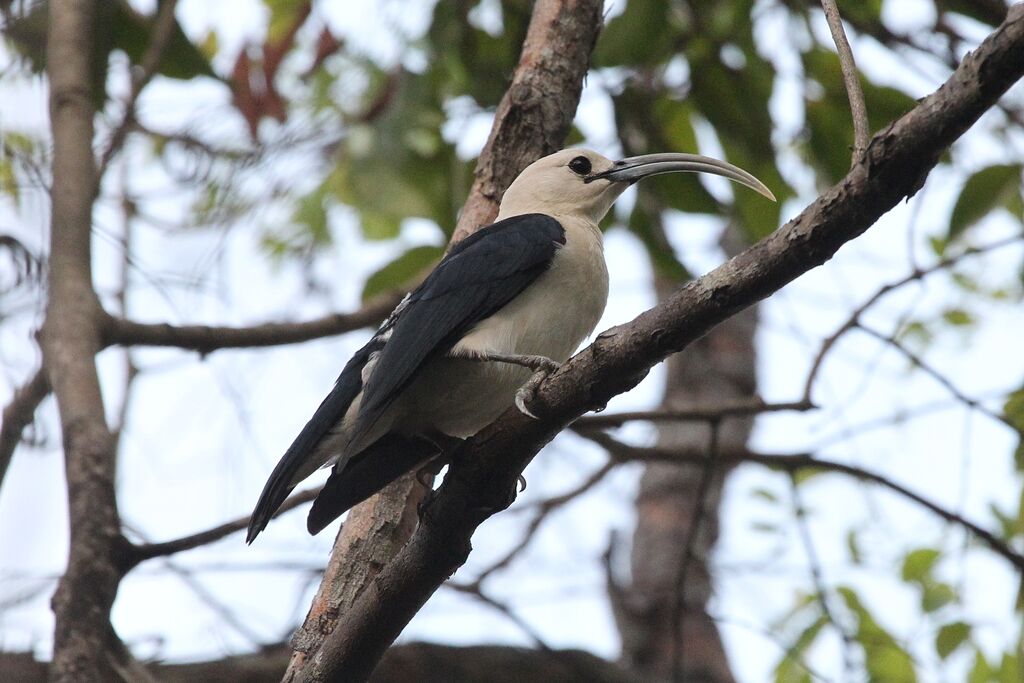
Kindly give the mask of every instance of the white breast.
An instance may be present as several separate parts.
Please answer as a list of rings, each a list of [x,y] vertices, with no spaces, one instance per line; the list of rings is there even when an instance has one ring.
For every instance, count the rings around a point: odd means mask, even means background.
[[[566,231],[566,243],[556,254],[550,268],[516,298],[502,309],[477,325],[454,346],[454,354],[494,353],[542,355],[559,362],[566,361],[598,324],[607,302],[608,278],[600,233],[594,225],[579,219],[559,218]],[[401,400],[403,417],[394,424],[413,430],[432,428],[454,436],[470,436],[494,419],[513,402],[515,392],[530,376],[530,370],[506,364],[441,358],[426,367]]]

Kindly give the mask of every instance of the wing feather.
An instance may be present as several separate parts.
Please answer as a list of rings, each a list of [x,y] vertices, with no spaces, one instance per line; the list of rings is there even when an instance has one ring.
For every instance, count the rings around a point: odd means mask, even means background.
[[[472,326],[501,309],[537,279],[549,266],[559,246],[565,243],[565,231],[555,218],[541,214],[525,214],[500,221],[478,231],[458,244],[408,298],[402,311],[393,320],[389,338],[377,360],[375,369],[365,385],[353,442],[370,428],[429,358],[447,352]]]

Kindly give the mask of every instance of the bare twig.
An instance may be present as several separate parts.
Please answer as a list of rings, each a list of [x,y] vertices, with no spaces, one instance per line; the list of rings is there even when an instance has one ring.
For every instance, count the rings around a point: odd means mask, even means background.
[[[711,485],[719,458],[720,431],[721,425],[717,420],[710,423],[710,434],[707,452],[704,460],[701,478],[695,493],[694,510],[690,518],[691,522],[683,548],[681,561],[675,579],[672,598],[671,623],[673,636],[672,641],[672,676],[675,683],[684,683],[688,680],[685,662],[684,620],[687,614],[686,590],[690,569],[696,559],[694,551],[699,537],[704,529],[704,519],[707,512],[706,498]]]
[[[130,91],[126,101],[122,121],[114,130],[108,144],[100,158],[97,175],[97,186],[113,158],[121,148],[136,119],[136,107],[139,96],[155,74],[175,28],[175,12],[178,0],[165,0],[158,4],[157,13],[150,36],[148,46],[137,69],[132,74]]]
[[[498,600],[485,592],[479,582],[474,582],[470,584],[464,584],[448,581],[445,586],[458,592],[469,595],[501,614],[514,624],[533,641],[536,648],[546,651],[551,651],[552,649],[532,626],[522,618],[507,604]]]
[[[1019,234],[977,247],[968,248],[957,254],[948,256],[926,268],[917,268],[902,279],[884,285],[853,310],[847,319],[828,337],[823,342],[813,361],[804,384],[803,401],[810,403],[814,384],[823,364],[825,357],[844,334],[857,326],[862,315],[871,307],[886,295],[910,283],[921,280],[938,271],[951,267],[965,258],[982,254],[1014,244],[1020,243],[1024,238],[1024,234]]]
[[[399,297],[393,293],[374,300],[358,311],[346,314],[333,314],[309,321],[289,323],[265,323],[249,327],[220,327],[200,325],[178,326],[163,323],[147,324],[107,315],[105,323],[105,342],[112,345],[171,346],[207,354],[220,349],[264,347],[304,342],[359,329],[379,323],[398,303]]]
[[[620,463],[609,461],[594,472],[576,487],[562,494],[533,503],[532,506],[523,506],[523,510],[527,507],[533,507],[536,511],[518,543],[507,551],[506,554],[479,573],[473,583],[481,584],[494,573],[507,567],[526,547],[531,541],[540,527],[550,516],[553,512],[580,496],[598,484],[613,469]]]
[[[858,323],[857,328],[880,341],[889,345],[903,355],[908,361],[931,377],[942,386],[956,399],[973,410],[977,411],[1019,433],[1020,429],[1015,423],[1004,415],[989,408],[976,399],[966,395],[947,377],[922,359],[919,355],[910,350],[893,336],[884,334],[872,328],[866,327],[863,323]]]
[[[790,411],[803,412],[816,409],[815,405],[806,400],[790,402],[769,403],[758,397],[711,404],[700,404],[679,408],[664,408],[656,410],[587,415],[576,421],[573,426],[583,428],[604,428],[617,427],[631,421],[672,422],[693,421],[714,422],[729,418],[747,417],[765,413]]]
[[[882,475],[858,466],[816,457],[810,454],[774,455],[762,454],[740,449],[740,451],[722,451],[716,460],[723,465],[746,463],[755,463],[786,472],[806,470],[816,470],[845,474],[857,479],[877,484],[894,492],[929,510],[947,522],[961,526],[1015,566],[1018,570],[1024,572],[1024,556],[1010,548],[1006,543],[987,530],[962,516],[935,503]],[[622,461],[657,462],[700,465],[706,463],[708,456],[702,452],[690,452],[667,449],[630,446],[605,433],[596,431],[586,432],[585,436],[606,449],[612,457]]]
[[[837,49],[852,116],[854,132],[854,141],[851,167],[856,164],[867,148],[870,137],[870,130],[865,102],[853,53],[842,24],[842,19],[834,0],[820,0],[831,33]]]
[[[854,645],[853,638],[843,623],[837,620],[830,606],[830,594],[826,588],[822,566],[809,526],[806,509],[803,503],[795,471],[791,471],[789,477],[791,500],[797,527],[807,557],[809,570],[822,613],[828,621],[839,633],[843,643],[843,660],[844,668],[848,676],[854,672],[854,665],[852,654]]]
[[[200,532],[169,541],[137,545],[131,553],[130,564],[133,566],[150,559],[167,556],[207,545],[246,528],[249,522],[249,515],[222,524]],[[319,487],[298,492],[290,496],[274,514],[274,518],[316,498],[320,491]]]
[[[50,392],[50,386],[45,370],[41,367],[23,386],[16,390],[14,395],[3,411],[0,427],[0,489],[2,489],[3,482],[15,450],[20,442],[23,431],[32,421],[37,408]]]

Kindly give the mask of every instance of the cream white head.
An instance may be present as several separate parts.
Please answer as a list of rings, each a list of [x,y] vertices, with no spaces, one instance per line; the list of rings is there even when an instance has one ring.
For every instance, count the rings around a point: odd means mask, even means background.
[[[774,202],[775,198],[765,185],[742,169],[722,161],[700,155],[676,153],[650,154],[613,161],[587,149],[566,149],[537,160],[524,169],[507,190],[501,202],[498,219],[529,213],[541,213],[557,217],[570,217],[582,219],[595,225],[601,221],[615,201],[628,186],[647,176],[673,172],[704,172],[722,176],[751,188]]]

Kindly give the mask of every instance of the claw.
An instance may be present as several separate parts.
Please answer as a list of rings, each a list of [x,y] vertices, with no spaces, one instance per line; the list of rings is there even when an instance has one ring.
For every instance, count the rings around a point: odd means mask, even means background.
[[[519,494],[525,491],[527,487],[527,481],[524,476],[520,474],[517,479],[519,486]]]
[[[532,392],[527,391],[526,385],[517,390],[515,397],[515,404],[518,410],[523,414],[535,420],[539,419],[538,416],[533,413],[526,407],[525,402],[527,398],[532,398]]]

